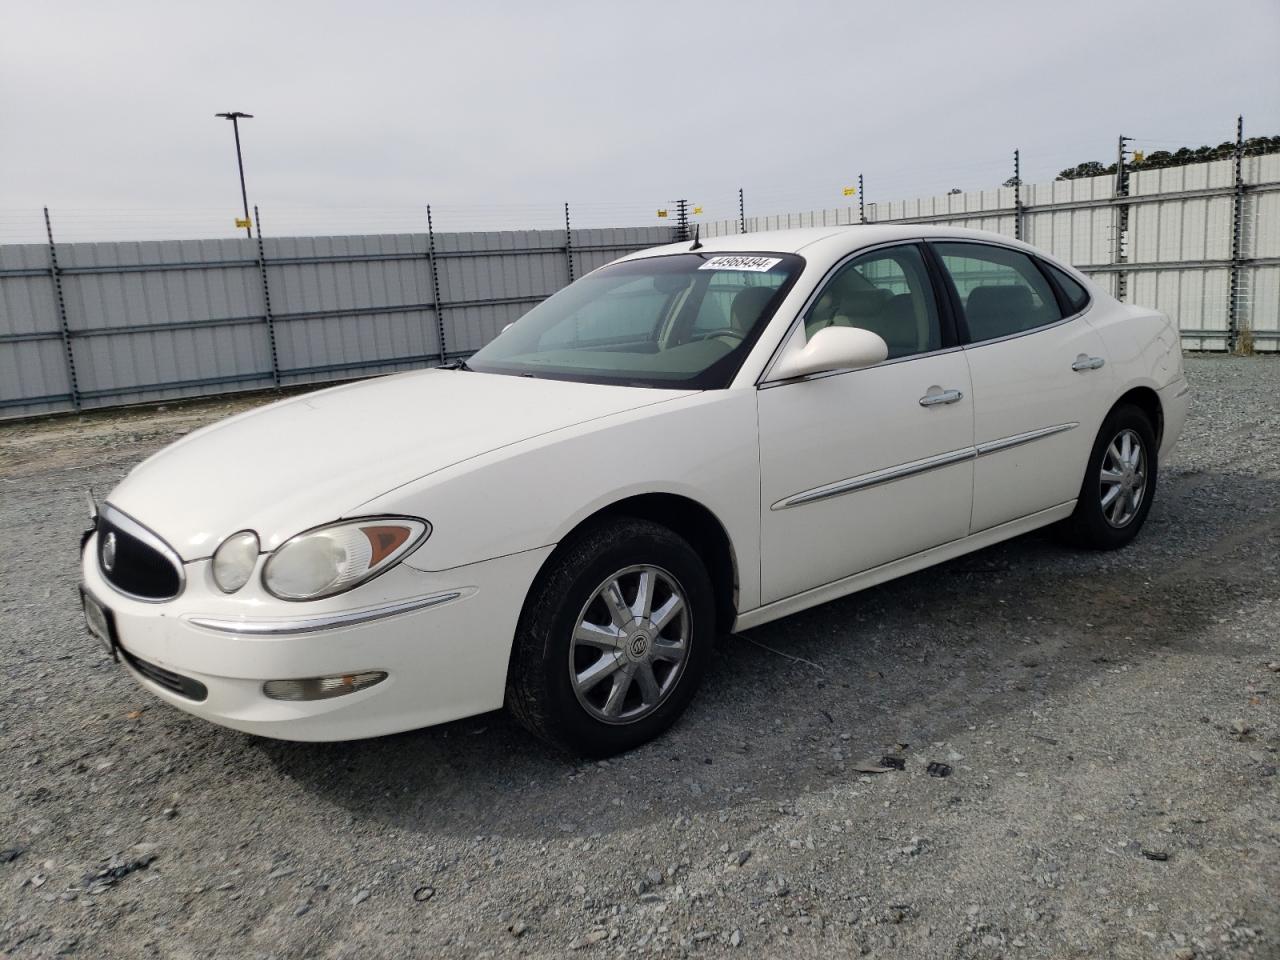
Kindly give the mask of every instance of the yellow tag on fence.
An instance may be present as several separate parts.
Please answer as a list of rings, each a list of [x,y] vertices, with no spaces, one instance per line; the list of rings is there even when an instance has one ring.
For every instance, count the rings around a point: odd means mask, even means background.
[[[251,228],[252,224],[250,219],[235,218],[235,224],[237,228]]]
[[[657,212],[657,217],[662,218],[668,218],[668,211],[665,209],[658,209]]]
[[[857,191],[857,187],[843,187],[843,196],[847,197],[856,195]]]

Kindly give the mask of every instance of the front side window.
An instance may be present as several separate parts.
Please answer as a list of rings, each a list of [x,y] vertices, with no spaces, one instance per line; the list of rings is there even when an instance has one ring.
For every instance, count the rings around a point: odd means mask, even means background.
[[[1061,319],[1062,315],[1051,287],[1031,257],[1019,251],[992,245],[955,242],[938,242],[933,245],[953,283],[961,302],[971,341],[977,342],[1018,334]]]
[[[939,314],[924,260],[917,245],[900,245],[873,251],[858,257],[841,267],[826,285],[805,316],[806,336],[811,337],[819,330],[829,326],[859,327],[877,333],[887,342],[889,359],[932,351],[942,347]]]
[[[710,389],[726,387],[803,267],[803,259],[793,254],[769,253],[728,254],[707,252],[678,254],[623,262],[592,272],[537,306],[467,361],[471,369],[482,372],[644,386]]]

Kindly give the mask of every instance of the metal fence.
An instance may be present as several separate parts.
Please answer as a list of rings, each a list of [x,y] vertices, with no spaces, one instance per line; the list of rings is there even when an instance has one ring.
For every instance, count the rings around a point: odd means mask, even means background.
[[[429,365],[472,353],[528,309],[577,277],[625,253],[671,240],[671,227],[406,234],[362,236],[56,244],[0,245],[0,418],[364,376]]]
[[[676,239],[688,220],[677,225],[437,234],[428,216],[426,233],[316,237],[57,244],[47,219],[48,243],[0,245],[0,418],[366,376],[438,363],[474,352],[509,322],[575,278],[627,252]],[[763,216],[700,223],[703,236],[799,226],[899,222],[968,226],[1020,237],[1091,274],[1120,299],[1161,309],[1177,320],[1187,348],[1280,350],[1280,154],[1134,172],[1123,182],[1112,176],[1013,186],[911,200]]]
[[[1029,184],[885,203],[871,203],[795,213],[712,221],[701,226],[703,236],[844,223],[925,223],[987,230],[1019,238],[1073,264],[1122,300],[1160,309],[1178,322],[1186,349],[1225,350],[1248,345],[1258,351],[1280,351],[1280,153],[1129,173],[1121,195],[1115,175]]]

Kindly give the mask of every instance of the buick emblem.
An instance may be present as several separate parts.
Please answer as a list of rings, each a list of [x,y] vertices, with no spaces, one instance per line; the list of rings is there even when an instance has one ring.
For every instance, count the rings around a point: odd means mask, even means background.
[[[104,571],[108,573],[112,572],[116,561],[117,543],[115,532],[108,532],[102,544],[101,557],[101,561]]]
[[[647,651],[649,643],[648,637],[643,634],[637,634],[630,640],[630,651],[632,656],[637,659],[643,657]]]

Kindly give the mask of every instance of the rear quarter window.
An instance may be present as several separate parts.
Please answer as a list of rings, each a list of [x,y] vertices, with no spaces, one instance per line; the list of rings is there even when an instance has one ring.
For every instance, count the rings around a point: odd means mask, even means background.
[[[1067,273],[1054,265],[1041,261],[1041,265],[1050,273],[1065,296],[1068,308],[1068,314],[1080,313],[1088,305],[1090,298],[1088,293],[1082,285]]]

